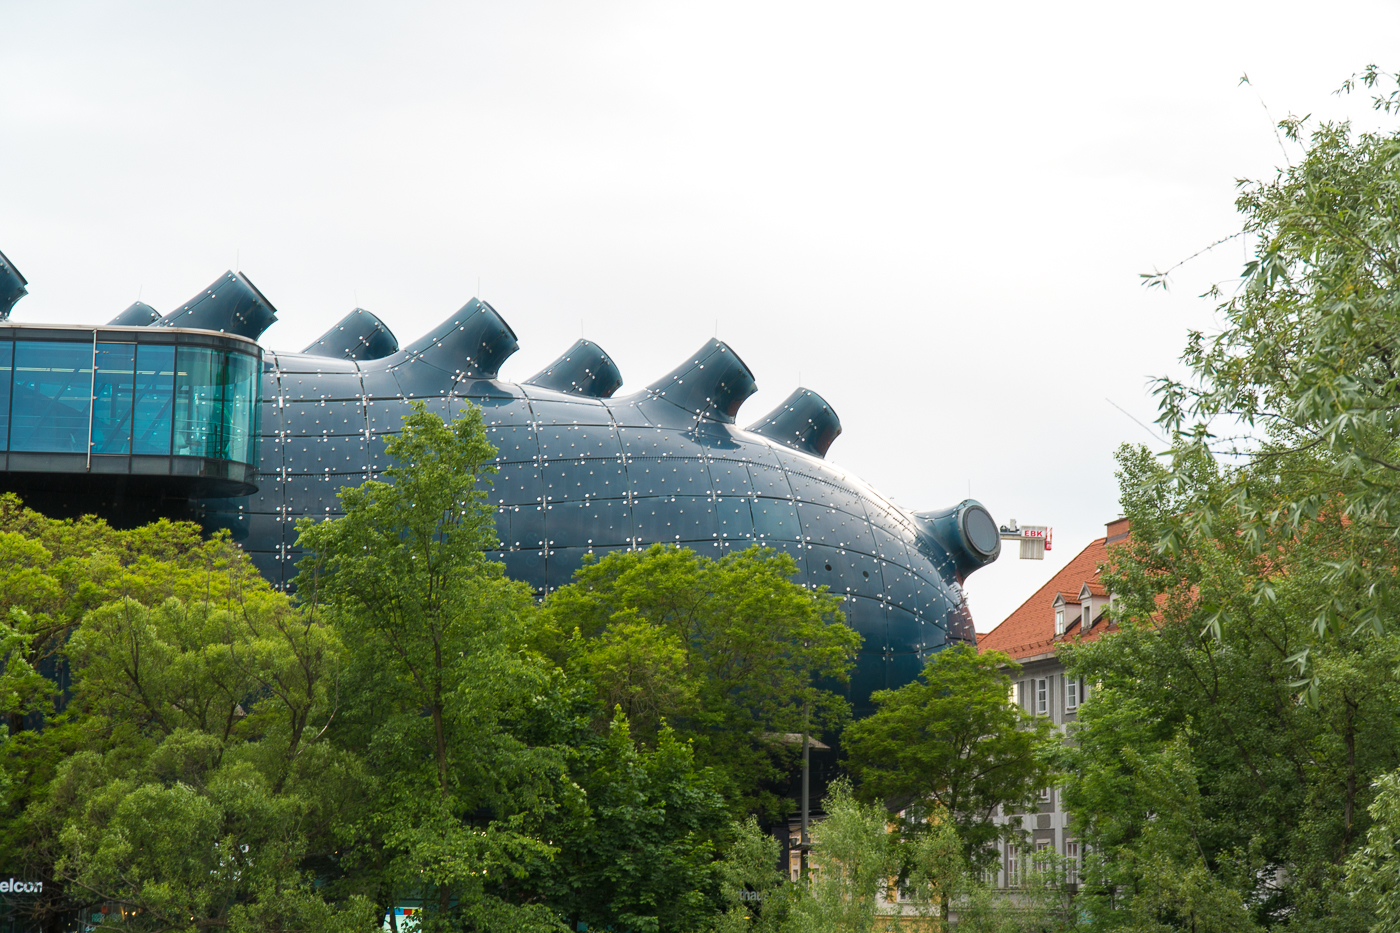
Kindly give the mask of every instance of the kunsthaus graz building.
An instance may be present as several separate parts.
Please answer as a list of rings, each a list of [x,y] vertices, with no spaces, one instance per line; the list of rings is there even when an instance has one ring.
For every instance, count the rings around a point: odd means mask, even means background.
[[[735,417],[756,386],[752,372],[726,343],[712,339],[667,374],[636,391],[618,395],[624,377],[601,347],[582,339],[540,372],[516,384],[496,378],[501,365],[518,347],[514,331],[491,305],[475,299],[405,348],[375,315],[357,308],[301,352],[272,351],[257,344],[277,312],[245,275],[231,271],[167,315],[137,301],[103,327],[29,324],[8,320],[28,282],[0,253],[0,489],[18,492],[33,506],[56,516],[94,513],[122,526],[166,515],[228,530],[272,584],[284,588],[296,573],[296,520],[340,516],[339,490],[378,476],[386,464],[384,437],[398,431],[414,400],[448,420],[469,403],[480,406],[499,469],[491,487],[501,547],[492,556],[541,594],[567,583],[586,555],[667,543],[713,557],[757,543],[791,554],[801,583],[845,596],[843,612],[865,641],[848,692],[857,716],[869,711],[869,694],[912,681],[929,655],[952,641],[976,642],[961,589],[965,577],[1000,554],[999,529],[983,505],[971,499],[937,512],[908,512],[823,458],[842,428],[836,413],[816,392],[798,387],[779,407],[740,429]]]
[[[170,314],[137,302],[102,327],[28,324],[8,320],[28,282],[0,253],[0,489],[18,491],[32,506],[56,515],[93,513],[123,526],[165,515],[228,530],[272,584],[285,588],[296,572],[296,519],[340,516],[339,490],[378,476],[386,464],[384,437],[398,431],[414,400],[448,420],[469,403],[481,406],[499,471],[491,487],[501,548],[491,555],[541,594],[567,583],[586,555],[667,543],[715,557],[757,543],[791,554],[801,583],[845,596],[844,614],[865,641],[848,692],[857,716],[869,711],[869,693],[912,681],[927,657],[952,641],[976,642],[961,590],[965,577],[1000,554],[999,529],[983,505],[971,499],[940,511],[910,513],[823,458],[842,428],[835,412],[816,392],[799,387],[778,407],[742,429],[735,423],[740,407],[757,388],[753,374],[727,343],[712,339],[670,372],[635,392],[617,395],[624,377],[601,347],[582,339],[540,372],[516,384],[496,378],[501,365],[518,347],[514,332],[494,308],[476,298],[406,348],[372,313],[357,308],[299,353],[268,350],[256,341],[276,319],[276,310],[245,275],[230,271]]]
[[[842,428],[834,411],[816,392],[799,387],[777,408],[741,429],[735,417],[756,386],[752,372],[726,343],[712,339],[667,374],[634,392],[617,395],[624,378],[606,352],[581,339],[548,367],[517,384],[497,379],[500,366],[518,347],[514,332],[494,308],[476,298],[406,348],[372,313],[357,308],[299,353],[268,350],[256,341],[276,319],[276,310],[245,275],[230,271],[170,314],[137,302],[102,327],[28,324],[8,320],[28,282],[0,253],[0,491],[16,491],[32,506],[57,517],[93,513],[123,527],[165,516],[227,530],[274,586],[287,587],[299,559],[295,523],[301,517],[330,518],[341,514],[338,491],[378,476],[386,464],[384,437],[398,431],[414,400],[449,420],[468,403],[480,405],[499,471],[490,487],[501,547],[491,555],[540,594],[567,583],[586,555],[667,543],[714,557],[758,543],[792,555],[799,582],[844,596],[845,619],[865,640],[847,691],[857,717],[870,712],[870,692],[910,682],[930,655],[951,642],[976,640],[960,587],[968,574],[998,558],[999,530],[984,506],[971,499],[937,512],[908,512],[823,458]]]
[[[295,523],[300,518],[341,515],[338,491],[379,475],[386,464],[384,437],[398,431],[414,400],[448,420],[470,402],[481,407],[499,471],[491,487],[501,548],[491,556],[541,594],[567,583],[586,555],[664,543],[715,556],[757,543],[791,554],[801,583],[843,595],[846,619],[865,639],[847,694],[858,716],[870,711],[869,693],[912,681],[929,655],[952,641],[976,642],[961,590],[965,577],[1000,554],[999,530],[984,506],[971,499],[937,512],[908,512],[823,458],[842,428],[834,411],[816,392],[798,387],[779,407],[740,429],[735,417],[756,386],[752,372],[726,343],[713,339],[665,375],[636,391],[618,395],[624,377],[601,347],[582,339],[540,372],[516,384],[496,378],[501,364],[518,348],[514,331],[491,305],[475,299],[405,348],[374,314],[357,308],[301,352],[272,351],[256,341],[276,319],[276,310],[245,275],[231,271],[167,315],[137,301],[104,326],[54,326],[9,321],[10,310],[27,291],[24,276],[0,253],[0,489],[17,491],[33,506],[54,515],[93,513],[124,526],[167,515],[227,530],[274,586],[287,587],[299,559]]]

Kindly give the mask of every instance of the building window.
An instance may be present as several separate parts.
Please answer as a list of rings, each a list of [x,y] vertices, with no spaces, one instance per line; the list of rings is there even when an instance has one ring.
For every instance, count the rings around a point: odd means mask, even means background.
[[[175,346],[137,345],[136,353],[133,416],[133,453],[145,455],[169,455],[171,451],[172,415],[175,369]]]
[[[88,451],[93,377],[92,360],[94,353],[94,343],[62,343],[51,341],[17,341],[14,349],[11,450],[22,451],[84,453]]]
[[[1071,711],[1077,709],[1081,690],[1080,680],[1066,677],[1065,682],[1065,707],[1066,711]]]
[[[1065,867],[1065,881],[1069,884],[1077,884],[1079,880],[1079,868],[1080,846],[1078,840],[1070,840],[1065,843],[1066,862]]]
[[[1043,803],[1049,803],[1051,799],[1051,790],[1048,786],[1041,789],[1039,795],[1039,800]]]
[[[1049,711],[1049,702],[1048,679],[1041,678],[1036,680],[1036,713],[1039,715],[1048,715]]]
[[[1083,608],[1083,613],[1081,629],[1086,632],[1091,627],[1092,603],[1087,601]]]
[[[1063,607],[1055,609],[1055,635],[1063,635],[1065,630],[1065,612]]]
[[[257,356],[241,351],[182,345],[49,340],[0,341],[0,443],[19,453],[83,454],[89,468],[91,456],[175,455],[234,461],[249,465],[257,463],[258,410],[261,369]]]
[[[1006,849],[1007,881],[1007,887],[1018,887],[1020,883],[1020,854],[1017,843],[1013,841],[1008,841]]]
[[[1048,875],[1053,866],[1049,857],[1052,853],[1052,842],[1048,841],[1036,842],[1035,850],[1036,854],[1033,869],[1036,873],[1043,876]]]

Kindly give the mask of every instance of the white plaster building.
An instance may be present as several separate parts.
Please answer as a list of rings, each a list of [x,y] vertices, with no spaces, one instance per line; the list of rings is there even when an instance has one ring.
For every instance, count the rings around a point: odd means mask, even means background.
[[[1060,730],[1076,718],[1078,706],[1085,699],[1087,684],[1068,678],[1057,651],[1065,642],[1096,639],[1110,628],[1104,612],[1113,599],[1099,580],[1111,546],[1128,538],[1128,520],[1121,519],[1108,523],[1106,536],[1093,541],[995,629],[978,637],[978,651],[1002,650],[1023,666],[1012,689],[1012,700],[1034,715],[1048,716]],[[1058,789],[1046,788],[1036,811],[998,814],[997,822],[1019,820],[1031,851],[1048,850],[1071,859],[1069,881],[1075,881],[1075,866],[1082,863],[1082,848],[1063,809]],[[1002,887],[1016,887],[1028,858],[1015,845],[1004,846],[996,883]]]

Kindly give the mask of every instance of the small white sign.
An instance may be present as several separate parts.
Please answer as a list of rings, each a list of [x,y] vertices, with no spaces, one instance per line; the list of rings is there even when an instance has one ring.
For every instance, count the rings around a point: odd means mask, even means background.
[[[27,882],[12,877],[0,882],[0,894],[10,893],[23,894],[35,894],[42,893],[43,887],[43,881]]]

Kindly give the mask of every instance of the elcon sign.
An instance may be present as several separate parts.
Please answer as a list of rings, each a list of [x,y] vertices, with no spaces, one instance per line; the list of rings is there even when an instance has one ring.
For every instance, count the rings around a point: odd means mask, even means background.
[[[42,893],[43,887],[43,881],[23,881],[11,877],[6,880],[0,881],[0,894],[35,894]]]

